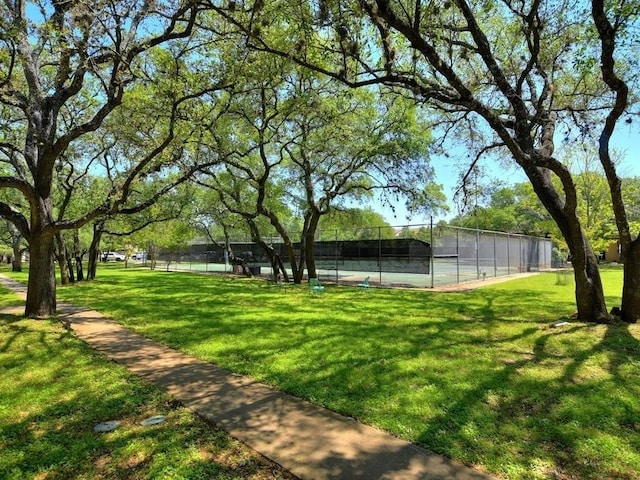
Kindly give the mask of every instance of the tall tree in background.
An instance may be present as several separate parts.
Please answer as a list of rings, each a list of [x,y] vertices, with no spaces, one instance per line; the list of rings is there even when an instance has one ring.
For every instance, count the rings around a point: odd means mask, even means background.
[[[12,271],[17,272],[22,271],[22,255],[26,249],[26,245],[20,233],[12,223],[7,221],[0,224],[0,242],[6,245],[10,248],[12,253],[10,256],[11,257]]]
[[[383,215],[370,209],[350,208],[335,209],[321,219],[320,226],[322,234],[322,240],[333,240],[337,239],[344,240],[379,239],[385,239],[394,238],[395,234],[394,228],[384,219]]]
[[[527,176],[538,197],[559,228],[571,252],[576,280],[576,303],[580,320],[605,321],[609,320],[596,257],[578,215],[578,199],[574,177],[564,163],[555,158],[556,129],[561,121],[585,131],[597,121],[603,122],[602,112],[608,112],[600,142],[600,156],[609,185],[626,262],[622,314],[625,321],[636,321],[640,314],[640,240],[629,229],[615,164],[609,156],[609,141],[620,118],[629,108],[628,87],[614,64],[623,60],[616,48],[631,36],[638,17],[638,2],[614,1],[605,8],[603,1],[504,1],[472,3],[465,0],[450,1],[328,0],[290,4],[274,0],[255,2],[252,9],[237,13],[232,19],[243,28],[255,49],[282,55],[354,87],[382,84],[400,89],[425,106],[438,119],[445,135],[476,150],[470,169],[485,156],[505,150]],[[635,61],[628,43],[624,49],[626,61]],[[637,65],[626,65],[630,78],[637,74]],[[257,25],[256,18],[269,18],[272,23]]]
[[[316,277],[314,242],[321,218],[348,201],[358,202],[376,192],[386,195],[411,198],[423,192],[432,184],[433,174],[428,155],[430,132],[417,118],[415,105],[403,97],[379,97],[375,92],[364,89],[353,92],[315,75],[303,75],[293,85],[294,96],[303,102],[289,119],[287,126],[295,136],[285,148],[287,163],[288,190],[302,213],[304,222],[301,243],[309,277]]]
[[[240,93],[231,101],[227,118],[209,130],[207,138],[210,143],[206,146],[212,151],[225,152],[225,162],[214,169],[208,169],[198,176],[198,183],[215,192],[219,204],[231,215],[241,217],[253,241],[262,248],[272,264],[274,275],[280,274],[288,281],[288,274],[278,254],[263,237],[265,220],[271,224],[284,241],[294,279],[299,279],[302,275],[294,253],[289,220],[291,213],[286,197],[281,169],[284,160],[281,140],[287,136],[285,121],[295,108],[294,99],[288,98],[286,82],[281,77],[286,75],[288,68],[283,69],[283,62],[275,58],[261,57],[240,47],[226,54],[241,57],[249,55],[249,68],[238,72],[235,88]],[[226,247],[230,260],[242,263],[243,258],[236,258],[228,241]],[[223,226],[227,222],[218,222]]]
[[[563,243],[562,238],[555,224],[538,199],[530,183],[524,182],[508,186],[500,184],[483,186],[487,198],[452,219],[450,224],[467,228],[477,228],[494,231],[537,236],[551,236],[554,240]]]
[[[640,2],[623,0],[605,3],[604,0],[591,0],[591,14],[600,42],[600,51],[599,62],[602,79],[610,91],[610,106],[599,137],[598,148],[599,158],[608,182],[624,266],[624,275],[621,312],[622,319],[629,322],[636,322],[640,317],[640,232],[632,228],[623,194],[622,181],[617,172],[616,163],[611,151],[611,139],[619,122],[628,110],[631,100],[629,93],[629,85],[623,77],[638,78],[638,54],[628,57],[636,62],[629,71],[620,67],[621,55],[629,51],[636,52],[639,40],[637,31],[640,14]]]
[[[257,221],[258,216],[266,217],[282,238],[289,257],[294,282],[301,283],[306,268],[309,277],[316,277],[314,243],[320,219],[335,207],[348,202],[357,202],[377,191],[407,196],[422,193],[429,184],[432,172],[427,154],[430,132],[417,120],[415,104],[400,96],[380,100],[374,91],[363,90],[354,91],[337,82],[284,61],[250,52],[250,71],[244,71],[236,86],[244,92],[232,103],[227,128],[210,133],[215,140],[213,149],[230,152],[222,166],[207,171],[208,180],[203,174],[201,183],[217,190],[229,211],[243,216],[250,226],[255,242],[261,243]],[[289,211],[299,212],[302,228],[300,232],[289,231],[286,222]],[[294,251],[293,243],[300,243],[299,254]]]

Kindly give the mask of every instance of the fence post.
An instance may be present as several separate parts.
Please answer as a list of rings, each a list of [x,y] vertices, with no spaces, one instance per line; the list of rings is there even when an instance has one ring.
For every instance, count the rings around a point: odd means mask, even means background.
[[[338,252],[339,254],[338,247],[338,230],[336,227],[335,234],[335,268],[336,274],[335,272],[336,278],[336,284],[338,284],[339,278],[339,260],[338,262],[339,257]]]
[[[508,232],[507,235],[507,275],[510,275],[510,236]]]
[[[381,242],[381,228],[379,225],[378,230],[378,253],[379,273],[379,284],[382,285],[382,263]]]
[[[431,288],[434,288],[434,246],[433,223],[433,218],[434,217],[430,216],[430,257],[429,262],[430,260],[431,280]]]
[[[479,256],[480,242],[480,232],[478,227],[476,227],[476,257],[477,275],[477,279],[480,279],[480,266],[479,262],[480,258]]]
[[[494,240],[493,244],[494,256],[494,277],[497,277],[497,248],[496,243],[497,237],[497,233],[494,232],[494,236],[493,240]]]
[[[459,253],[460,255],[459,248],[459,236],[460,230],[456,228],[456,257],[455,255],[456,261],[456,266],[457,278],[456,283],[459,284],[460,282],[460,262]]]
[[[519,252],[520,250],[519,259],[520,264],[519,267],[519,273],[522,273],[523,269],[523,255],[522,242],[522,238],[520,235],[519,240]]]

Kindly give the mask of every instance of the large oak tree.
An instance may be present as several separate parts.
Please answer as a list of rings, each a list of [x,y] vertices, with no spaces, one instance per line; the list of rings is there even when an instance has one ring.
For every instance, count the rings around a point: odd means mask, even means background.
[[[382,102],[374,91],[348,89],[341,83],[282,61],[278,62],[252,52],[251,72],[245,72],[242,84],[243,94],[238,96],[229,109],[230,119],[227,128],[233,135],[226,134],[224,129],[211,133],[216,140],[212,147],[219,151],[229,151],[224,164],[207,172],[208,179],[203,176],[202,184],[216,189],[229,211],[243,216],[250,225],[254,241],[262,245],[256,221],[259,216],[266,217],[282,238],[288,254],[294,282],[300,283],[306,270],[309,277],[316,277],[314,246],[320,220],[338,206],[358,201],[374,192],[383,191],[387,194],[414,198],[431,185],[433,176],[427,153],[430,137],[429,132],[416,117],[415,104],[400,96],[389,96]],[[288,209],[299,213],[302,231],[291,231],[281,215]],[[294,252],[294,241],[300,245],[299,252]]]
[[[172,186],[166,183],[151,195],[132,204],[131,195],[147,175],[157,176],[167,169],[182,171],[182,182],[192,171],[176,165],[184,150],[176,146],[177,124],[183,116],[182,106],[200,93],[171,88],[169,80],[181,73],[179,57],[191,55],[189,48],[180,49],[180,40],[191,37],[199,10],[198,3],[190,0],[176,2],[118,1],[99,2],[5,0],[0,5],[0,107],[3,113],[0,128],[0,160],[3,164],[0,189],[18,191],[21,197],[20,202],[0,202],[0,215],[14,224],[29,244],[30,264],[25,315],[38,317],[51,315],[56,309],[54,266],[54,239],[62,230],[75,229],[101,216],[139,211],[151,204]],[[104,131],[105,122],[122,105],[134,85],[154,83],[154,79],[164,79],[157,88],[164,88],[155,102],[160,109],[136,132],[139,148],[122,148],[116,130]],[[110,183],[104,196],[92,199],[87,209],[73,217],[59,217],[54,206],[56,177],[68,173],[67,162],[78,162],[77,172],[89,170],[108,179]],[[165,68],[149,55],[160,47],[173,48]]]
[[[454,0],[447,2],[416,0],[328,0],[292,3],[275,0],[254,2],[229,19],[245,30],[249,43],[256,49],[278,54],[358,88],[380,83],[401,90],[424,106],[442,128],[459,145],[465,143],[476,152],[469,170],[483,157],[495,152],[507,152],[527,176],[540,200],[555,222],[571,251],[575,275],[578,316],[585,321],[605,321],[609,319],[596,258],[580,219],[575,179],[567,166],[554,155],[558,146],[556,131],[561,124],[584,133],[599,124],[604,126],[599,142],[600,159],[607,177],[625,261],[622,316],[625,321],[636,321],[640,315],[640,239],[629,227],[614,160],[609,151],[609,142],[619,120],[631,106],[624,75],[633,80],[634,68],[620,69],[621,56],[616,49],[631,52],[629,45],[638,17],[638,2],[621,0],[612,2],[572,0],[484,1]],[[627,63],[635,57],[626,55]]]

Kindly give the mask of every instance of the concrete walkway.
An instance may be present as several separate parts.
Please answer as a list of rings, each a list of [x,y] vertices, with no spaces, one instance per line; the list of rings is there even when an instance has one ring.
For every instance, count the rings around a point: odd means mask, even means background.
[[[182,404],[302,479],[335,480],[415,479],[436,480],[452,479],[463,480],[488,480],[494,478],[353,420],[285,394],[245,377],[237,375],[149,340],[102,316],[98,312],[65,304],[58,304],[58,318],[72,329],[78,337],[111,359],[126,366],[130,371],[165,390]],[[24,296],[26,287],[0,275],[0,283]],[[23,315],[23,308],[12,308],[0,312]]]

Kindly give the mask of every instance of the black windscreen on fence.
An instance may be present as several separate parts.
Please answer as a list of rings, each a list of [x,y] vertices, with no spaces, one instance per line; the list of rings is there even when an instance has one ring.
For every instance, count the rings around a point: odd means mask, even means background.
[[[396,272],[429,273],[429,268],[431,251],[429,243],[416,239],[408,238],[404,239],[354,240],[322,241],[314,241],[314,255],[317,268],[330,269],[338,268],[347,271],[375,271]],[[189,260],[194,261],[203,261],[209,263],[225,263],[224,249],[222,245],[205,244],[192,246],[189,252]],[[261,264],[268,265],[268,258],[265,252],[255,243],[235,243],[230,244],[233,254],[251,264]],[[285,262],[288,258],[284,243],[272,243],[272,247]],[[300,243],[295,243],[292,247],[298,261],[300,254]]]
[[[407,238],[403,239],[353,240],[322,241],[315,242],[315,254],[316,264],[318,268],[330,269],[334,268],[347,271],[402,272],[421,273],[428,274],[430,270],[430,264],[431,248],[429,243],[416,239]]]

